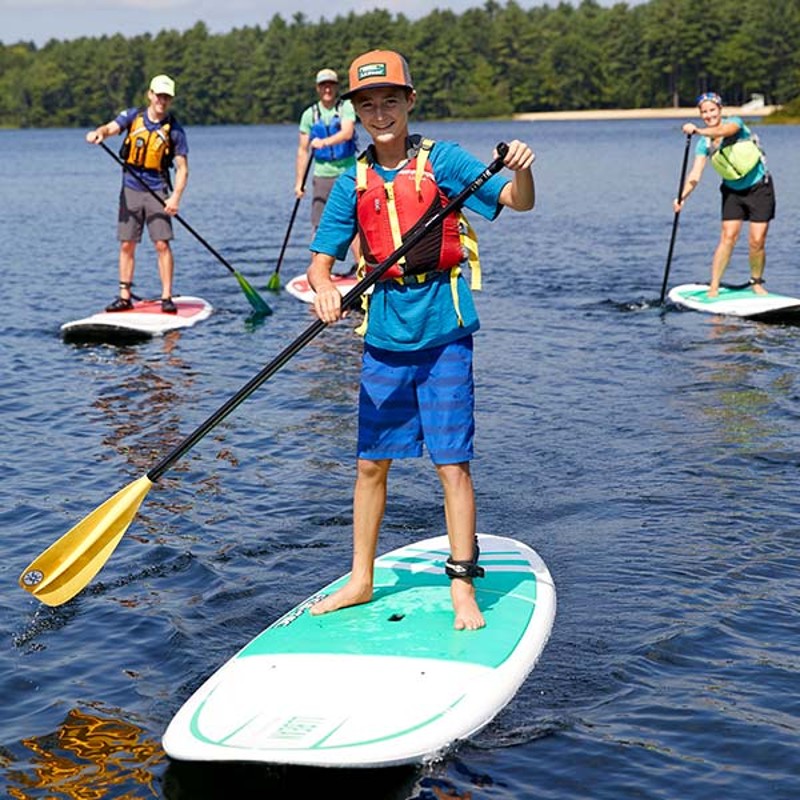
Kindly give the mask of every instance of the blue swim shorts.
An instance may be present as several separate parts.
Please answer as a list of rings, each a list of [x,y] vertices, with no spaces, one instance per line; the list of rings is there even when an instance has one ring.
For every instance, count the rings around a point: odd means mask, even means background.
[[[473,458],[474,422],[473,343],[471,335],[447,344],[418,351],[389,351],[365,345],[363,353],[359,407],[358,457],[373,460],[420,457],[426,447],[432,461],[437,465],[467,462]]]

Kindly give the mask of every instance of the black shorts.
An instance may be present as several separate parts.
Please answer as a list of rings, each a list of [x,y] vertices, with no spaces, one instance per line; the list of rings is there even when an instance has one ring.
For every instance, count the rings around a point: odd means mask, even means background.
[[[722,196],[722,220],[748,220],[752,222],[768,222],[775,217],[776,202],[772,177],[768,173],[763,180],[748,189],[742,190],[734,190],[722,184],[720,188]]]

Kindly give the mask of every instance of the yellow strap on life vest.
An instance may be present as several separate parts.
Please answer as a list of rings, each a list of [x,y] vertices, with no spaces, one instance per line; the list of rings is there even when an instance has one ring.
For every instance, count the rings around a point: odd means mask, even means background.
[[[362,192],[366,190],[367,186],[367,170],[368,166],[367,159],[367,152],[366,150],[358,157],[356,165],[356,188],[358,192]]]
[[[423,138],[416,157],[415,182],[416,191],[419,193],[421,189],[421,184],[429,154],[435,142],[427,138]]]
[[[360,336],[365,336],[367,330],[369,306],[369,295],[365,293],[360,297],[363,314],[363,320],[359,326],[355,329],[355,333]],[[357,281],[359,282],[366,276],[366,262],[363,254],[361,254],[356,272]]]
[[[470,283],[472,291],[478,291],[482,290],[482,278],[479,258],[478,241],[477,235],[466,216],[461,212],[459,220],[459,225],[461,244],[466,253],[470,269],[470,275],[471,279]]]
[[[397,250],[402,246],[403,242],[401,229],[395,201],[394,187],[392,183],[384,183],[384,189],[386,194],[387,204],[387,211],[389,219],[394,249]],[[405,255],[399,259],[397,263],[403,265],[406,261]]]
[[[460,302],[458,292],[458,279],[463,271],[457,266],[450,269],[449,280],[454,308],[457,318],[459,327],[463,326],[463,320],[460,309]],[[366,333],[368,325],[369,307],[369,295],[365,293],[361,298],[361,303],[363,314],[363,319],[354,332],[363,337]],[[424,282],[431,273],[424,273],[405,277],[400,277],[393,279],[402,284],[412,280],[420,283]],[[361,257],[356,274],[359,281],[366,275],[364,257]]]
[[[454,308],[458,322],[459,327],[463,327],[463,319],[460,310],[460,304],[458,292],[458,279],[462,272],[459,266],[457,266],[450,269],[450,285]]]

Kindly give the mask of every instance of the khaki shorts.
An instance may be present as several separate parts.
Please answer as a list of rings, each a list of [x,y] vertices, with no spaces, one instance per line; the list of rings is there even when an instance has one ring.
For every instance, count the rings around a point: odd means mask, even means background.
[[[312,235],[315,234],[320,222],[323,211],[329,195],[337,177],[327,178],[314,176],[312,183],[312,198],[311,213]]]
[[[118,223],[118,241],[141,241],[143,229],[146,222],[152,242],[172,240],[174,236],[170,216],[165,212],[162,204],[148,192],[135,190],[128,187],[123,187],[120,196]],[[165,200],[167,195],[162,192],[157,192]]]

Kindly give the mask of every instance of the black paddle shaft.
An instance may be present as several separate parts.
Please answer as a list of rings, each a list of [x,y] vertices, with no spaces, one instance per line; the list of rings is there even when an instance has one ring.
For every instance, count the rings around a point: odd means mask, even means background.
[[[679,220],[680,211],[676,211],[674,215],[670,242],[659,303],[663,305],[669,273]],[[689,151],[692,134],[687,134],[685,147],[678,189],[677,199],[680,201],[683,191],[684,184],[688,161]]]
[[[219,253],[195,230],[179,215],[176,214],[174,218],[205,247],[233,274],[238,274],[233,266]],[[135,178],[141,185],[146,190],[164,207],[165,201],[135,172],[131,169],[129,165],[121,160],[106,144],[100,141],[100,146],[125,170]]]
[[[147,473],[147,477],[154,482],[179,459],[302,349],[327,327],[327,323],[318,319],[271,361],[266,366]],[[403,244],[343,296],[341,309],[346,310],[353,307],[359,298],[382,277],[387,270],[414,247],[432,230],[441,225],[448,215],[460,209],[468,198],[503,168],[503,164],[509,146],[502,142],[496,146],[497,156],[471,184],[414,232]]]
[[[282,246],[274,273],[278,274],[282,264],[297,212],[302,198],[296,198]],[[302,188],[305,189],[307,179],[313,159],[313,153],[309,155],[302,181]]]

